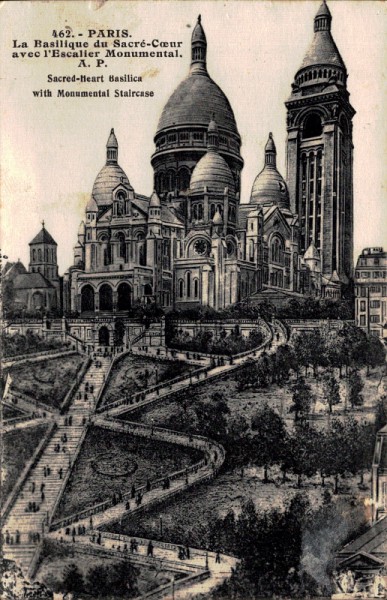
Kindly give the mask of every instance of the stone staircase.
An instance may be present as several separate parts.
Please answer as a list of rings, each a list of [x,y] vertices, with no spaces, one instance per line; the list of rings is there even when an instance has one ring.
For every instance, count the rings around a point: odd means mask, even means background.
[[[56,417],[57,428],[49,441],[38,462],[30,471],[28,477],[3,526],[3,533],[5,538],[9,535],[13,540],[13,544],[4,544],[4,557],[16,561],[26,575],[38,545],[38,537],[31,543],[31,534],[39,534],[40,538],[47,529],[64,488],[64,484],[75,460],[80,445],[84,438],[85,426],[94,410],[97,396],[103,384],[111,362],[109,358],[96,358],[100,365],[96,367],[96,361],[93,361],[83,378],[75,393],[72,404],[67,414]],[[29,504],[35,502],[37,509],[35,513],[29,509]],[[50,467],[50,475],[45,474],[46,467]],[[94,392],[86,391],[92,384]],[[17,533],[21,537],[16,544]]]

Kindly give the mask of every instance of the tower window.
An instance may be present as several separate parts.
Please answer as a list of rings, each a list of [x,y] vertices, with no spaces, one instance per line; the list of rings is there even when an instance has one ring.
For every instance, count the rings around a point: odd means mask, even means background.
[[[306,119],[304,123],[303,134],[304,139],[316,137],[321,136],[322,132],[322,124],[320,116],[316,114],[310,114]]]

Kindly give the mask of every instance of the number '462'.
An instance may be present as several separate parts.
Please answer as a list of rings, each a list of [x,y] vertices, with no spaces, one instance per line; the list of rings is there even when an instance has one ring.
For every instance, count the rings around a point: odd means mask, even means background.
[[[58,30],[60,31],[54,30],[52,32],[52,36],[55,38],[64,38],[71,37],[71,28],[67,28],[64,30]]]

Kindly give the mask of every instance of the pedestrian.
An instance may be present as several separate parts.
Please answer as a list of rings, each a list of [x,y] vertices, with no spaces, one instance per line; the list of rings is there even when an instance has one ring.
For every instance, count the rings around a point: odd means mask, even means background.
[[[43,503],[45,499],[45,495],[43,491],[42,491],[41,496],[41,500]]]
[[[153,557],[153,551],[154,547],[152,543],[152,541],[149,541],[148,547],[147,550],[147,556],[149,557]]]
[[[93,529],[93,520],[91,515],[89,521],[90,529]]]
[[[125,510],[128,511],[130,510],[130,503],[128,499],[125,506]]]
[[[58,472],[59,476],[59,479],[62,479],[63,473],[63,468],[61,467]]]
[[[72,426],[72,417],[70,414],[68,421],[69,426]]]
[[[151,489],[151,484],[149,480],[149,478],[146,483],[146,490],[148,493]]]
[[[219,564],[221,561],[220,552],[219,548],[216,553],[216,560],[215,562]]]
[[[42,482],[40,488],[40,490],[42,493],[45,487],[45,483]]]
[[[189,559],[190,559],[190,550],[188,546],[187,545],[185,550],[186,554],[186,558]]]
[[[136,489],[134,484],[132,484],[131,491],[131,497],[132,499],[135,498],[136,493]]]
[[[35,482],[32,482],[31,487],[31,493],[34,493],[35,491]]]
[[[47,475],[49,476],[51,474],[51,470],[50,467],[47,467]]]
[[[43,472],[44,473],[44,477],[48,476],[47,475],[47,471],[46,467],[44,467]]]

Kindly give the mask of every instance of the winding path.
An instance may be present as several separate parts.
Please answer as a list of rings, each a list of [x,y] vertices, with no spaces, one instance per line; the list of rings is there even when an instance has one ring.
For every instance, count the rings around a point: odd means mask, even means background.
[[[97,358],[101,366],[92,361],[74,394],[72,403],[66,415],[52,415],[54,431],[46,442],[17,491],[17,495],[2,512],[3,533],[13,538],[13,544],[4,544],[4,556],[17,562],[31,579],[35,574],[43,536],[48,536],[73,546],[77,551],[92,554],[110,553],[135,562],[143,561],[154,564],[161,563],[173,571],[185,570],[189,576],[173,583],[175,598],[184,598],[207,591],[229,576],[237,561],[234,557],[222,555],[217,559],[216,554],[197,549],[190,549],[190,560],[178,560],[178,546],[154,541],[152,555],[148,555],[150,540],[138,540],[138,552],[130,553],[130,540],[125,536],[99,532],[98,528],[121,519],[124,515],[139,513],[182,492],[191,486],[214,477],[225,460],[225,452],[221,445],[206,438],[137,423],[117,420],[115,416],[155,402],[163,401],[176,392],[189,388],[197,383],[221,377],[237,369],[247,361],[262,354],[269,342],[272,350],[286,340],[286,331],[280,322],[274,320],[271,330],[271,335],[260,348],[244,354],[229,364],[206,369],[204,375],[182,377],[174,383],[165,385],[161,390],[145,392],[143,400],[129,407],[125,401],[113,407],[106,406],[97,414],[96,410],[111,364],[108,358]],[[134,435],[199,449],[203,451],[204,459],[182,471],[170,474],[168,490],[161,481],[152,482],[151,490],[138,489],[142,494],[141,504],[136,505],[133,499],[126,496],[114,506],[108,501],[55,522],[53,518],[74,464],[91,423],[97,426]],[[171,583],[149,593],[144,597],[155,598],[164,598],[171,595]],[[93,395],[84,400],[86,385],[94,384]],[[35,513],[27,509],[32,501],[40,508]],[[47,466],[51,467],[51,472],[47,477]],[[82,535],[77,534],[82,530],[87,532]]]

